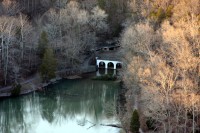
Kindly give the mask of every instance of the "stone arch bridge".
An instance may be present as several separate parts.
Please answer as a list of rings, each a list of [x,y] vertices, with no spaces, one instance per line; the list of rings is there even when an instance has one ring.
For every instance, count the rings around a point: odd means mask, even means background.
[[[103,63],[104,68],[107,69],[115,69],[113,70],[117,69],[118,66],[122,67],[122,64],[124,64],[120,61],[108,60],[100,59],[96,58],[96,64],[99,69],[100,67]],[[109,64],[112,64],[113,67],[109,67]]]

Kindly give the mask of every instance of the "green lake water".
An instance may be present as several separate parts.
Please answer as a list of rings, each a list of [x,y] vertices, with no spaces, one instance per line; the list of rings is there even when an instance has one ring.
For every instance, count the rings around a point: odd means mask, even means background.
[[[63,80],[56,84],[50,86],[43,92],[35,92],[31,94],[23,96],[12,98],[4,99],[0,99],[0,133],[119,133],[120,129],[112,127],[106,126],[101,126],[101,124],[118,124],[119,121],[113,113],[115,109],[116,100],[118,95],[118,91],[120,86],[118,82],[108,81],[97,81],[89,79],[79,79],[75,80]]]

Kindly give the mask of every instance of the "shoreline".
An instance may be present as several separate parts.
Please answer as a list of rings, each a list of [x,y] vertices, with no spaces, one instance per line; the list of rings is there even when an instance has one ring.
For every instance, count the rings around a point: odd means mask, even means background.
[[[6,86],[2,88],[0,88],[0,99],[7,98],[16,97],[24,95],[29,94],[36,91],[41,91],[43,88],[56,83],[61,80],[66,79],[72,80],[76,79],[80,79],[89,77],[90,73],[93,73],[97,71],[95,70],[96,71],[92,70],[86,70],[88,71],[84,71],[81,73],[77,74],[75,73],[71,75],[65,76],[57,76],[56,78],[52,79],[48,82],[46,83],[42,83],[39,74],[35,74],[35,76],[34,78],[30,80],[31,79],[27,79],[23,81],[20,83],[22,87],[21,88],[22,90],[19,95],[13,96],[11,92],[13,89],[14,88],[10,85],[11,86]]]

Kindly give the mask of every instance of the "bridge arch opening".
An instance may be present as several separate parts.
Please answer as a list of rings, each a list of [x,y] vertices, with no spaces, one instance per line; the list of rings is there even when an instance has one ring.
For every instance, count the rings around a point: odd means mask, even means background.
[[[105,68],[105,64],[102,60],[100,63],[99,61],[99,68]]]
[[[111,51],[116,49],[113,47],[112,47],[108,49],[111,50]]]
[[[111,62],[108,63],[108,68],[113,69],[114,69],[114,64]]]
[[[122,68],[122,64],[121,63],[117,63],[116,66],[117,69],[121,69]]]

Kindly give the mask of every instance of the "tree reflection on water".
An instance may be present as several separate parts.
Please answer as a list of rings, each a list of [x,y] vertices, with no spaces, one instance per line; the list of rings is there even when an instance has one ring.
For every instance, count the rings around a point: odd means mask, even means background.
[[[102,81],[95,81],[87,79],[80,80],[64,80],[45,89],[44,92],[35,93],[28,95],[14,98],[6,99],[0,101],[0,132],[5,133],[14,133],[18,132],[23,133],[34,132],[39,126],[40,121],[47,121],[52,126],[61,125],[64,123],[72,121],[76,121],[77,126],[84,126],[88,124],[95,126],[97,124],[101,124],[102,120],[107,118],[109,113],[107,109],[104,108],[107,103],[114,103],[116,98],[119,86],[119,83]]]

